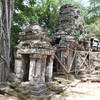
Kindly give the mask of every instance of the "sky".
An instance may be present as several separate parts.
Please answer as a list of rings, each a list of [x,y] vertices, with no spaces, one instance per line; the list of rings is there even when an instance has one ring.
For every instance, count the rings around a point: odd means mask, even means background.
[[[89,5],[89,0],[74,0],[77,1],[84,5],[84,7],[88,7]]]

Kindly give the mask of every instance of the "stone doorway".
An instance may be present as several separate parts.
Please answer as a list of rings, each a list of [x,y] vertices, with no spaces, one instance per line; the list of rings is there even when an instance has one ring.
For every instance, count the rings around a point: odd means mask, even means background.
[[[28,54],[24,54],[22,55],[23,61],[23,72],[24,70],[23,77],[23,81],[26,82],[24,81],[29,81],[29,75],[30,63],[30,55]]]

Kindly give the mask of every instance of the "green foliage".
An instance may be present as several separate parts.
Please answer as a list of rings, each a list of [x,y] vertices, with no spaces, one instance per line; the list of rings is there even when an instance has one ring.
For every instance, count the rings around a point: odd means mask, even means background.
[[[100,38],[100,0],[89,0],[90,4],[87,10],[86,16],[85,17],[85,21],[88,26],[87,28],[88,36],[96,36]]]
[[[11,36],[11,42],[12,40],[11,44],[13,47],[17,45],[15,44],[18,44],[19,36],[20,35],[16,34],[22,30],[16,25],[13,25],[12,29],[12,33],[13,33]]]
[[[39,24],[43,26],[48,29],[50,33],[54,30],[54,24],[57,18],[58,14],[58,10],[59,2],[54,0],[37,0],[37,3],[36,0],[16,0],[15,3],[14,17],[12,30],[12,39],[13,37],[13,36],[23,29],[26,26],[32,24]]]
[[[91,24],[88,26],[88,30],[89,36],[96,36],[100,38],[100,19],[96,20],[96,22]]]
[[[90,4],[90,5],[87,10],[88,12],[86,17],[85,18],[86,23],[88,24],[95,23],[96,20],[99,19],[100,19],[100,0],[89,0]]]

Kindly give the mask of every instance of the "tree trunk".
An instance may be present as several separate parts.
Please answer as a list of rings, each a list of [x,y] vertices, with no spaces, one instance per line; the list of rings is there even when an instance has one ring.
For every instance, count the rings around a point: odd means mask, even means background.
[[[11,27],[11,23],[12,15],[13,7],[14,3],[13,2],[15,1],[11,0],[0,0],[0,10],[1,14],[0,19],[0,82],[4,82],[7,81],[8,76],[9,72],[10,64],[10,39]]]

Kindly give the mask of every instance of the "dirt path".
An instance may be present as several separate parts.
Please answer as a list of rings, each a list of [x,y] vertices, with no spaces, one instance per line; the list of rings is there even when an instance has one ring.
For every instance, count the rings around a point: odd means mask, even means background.
[[[66,97],[66,100],[100,100],[100,83],[93,83],[88,82],[84,83],[81,83],[77,85],[77,86],[70,89],[69,92],[70,90],[72,94],[68,97]]]

